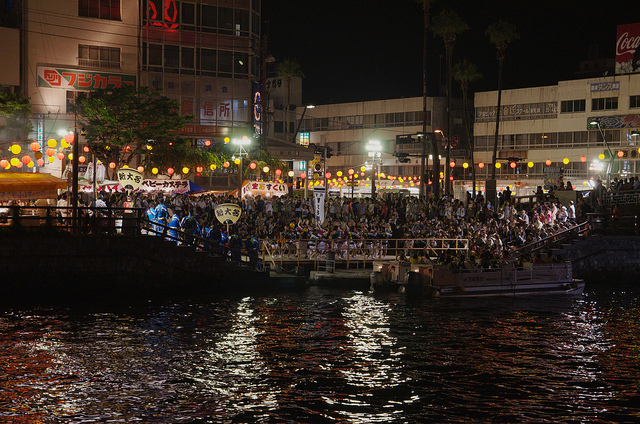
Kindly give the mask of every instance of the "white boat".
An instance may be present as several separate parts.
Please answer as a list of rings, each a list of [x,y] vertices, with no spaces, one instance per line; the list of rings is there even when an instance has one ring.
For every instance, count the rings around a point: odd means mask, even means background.
[[[526,268],[517,268],[514,263],[509,263],[500,268],[480,269],[461,269],[451,270],[448,266],[429,264],[411,264],[407,262],[389,261],[376,261],[373,265],[373,271],[371,275],[371,283],[373,290],[394,289],[401,291],[419,291],[438,297],[530,296],[535,295],[579,295],[583,293],[586,284],[582,279],[573,279],[571,262],[536,264]]]

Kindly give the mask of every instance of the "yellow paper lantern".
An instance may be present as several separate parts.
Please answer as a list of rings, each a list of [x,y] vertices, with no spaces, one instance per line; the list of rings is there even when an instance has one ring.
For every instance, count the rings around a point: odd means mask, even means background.
[[[268,166],[264,166],[266,167],[263,167],[263,171],[264,173],[268,173],[270,169]]]
[[[13,158],[11,158],[10,163],[12,166],[17,167],[19,163],[21,163],[19,159],[15,157]]]
[[[598,157],[600,160],[604,160],[605,158],[605,157],[604,153],[600,153]]]
[[[48,161],[51,163],[53,163],[55,160],[55,158],[53,157],[48,157]]]
[[[216,169],[217,167],[217,165],[215,164],[211,164],[210,166],[210,170],[212,170],[212,171]]]
[[[51,148],[53,148],[57,146],[57,140],[56,140],[52,138],[48,140],[47,145]]]
[[[563,160],[563,164],[567,165],[568,163],[569,165],[569,159],[565,157]]]
[[[35,165],[36,164],[32,161],[30,161],[27,165],[28,167],[33,168]]]
[[[71,160],[73,160],[73,153],[69,153],[68,155],[68,159]]]
[[[495,168],[497,169],[501,168],[501,163],[497,162],[496,161]]]
[[[152,168],[152,174],[154,174],[154,175],[158,174],[159,171],[157,167],[153,167],[155,168]]]
[[[184,174],[188,174],[189,172],[189,168],[185,166],[185,167],[182,168],[183,175]]]
[[[68,148],[70,147],[70,143],[69,143],[64,139],[62,139],[60,143],[62,145],[60,146],[64,148]]]
[[[14,155],[21,153],[21,146],[17,144],[13,144],[9,149]]]
[[[531,168],[534,167],[534,163],[531,161],[529,161],[527,165],[530,169]]]

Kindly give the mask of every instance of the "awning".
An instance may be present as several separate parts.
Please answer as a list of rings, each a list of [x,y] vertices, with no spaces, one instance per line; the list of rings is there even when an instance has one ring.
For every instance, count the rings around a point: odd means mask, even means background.
[[[10,173],[2,172],[0,175],[0,201],[17,200],[33,200],[41,198],[57,198],[57,190],[67,188],[67,181],[49,174],[37,173]]]

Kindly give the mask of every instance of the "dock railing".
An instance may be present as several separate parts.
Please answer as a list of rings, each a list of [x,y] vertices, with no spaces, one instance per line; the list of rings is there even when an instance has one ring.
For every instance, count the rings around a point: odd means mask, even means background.
[[[357,267],[366,267],[367,263],[377,260],[392,260],[403,254],[409,259],[414,253],[422,257],[427,256],[431,258],[438,257],[441,253],[449,251],[454,253],[467,252],[469,245],[469,239],[426,238],[408,239],[345,239],[316,238],[312,239],[293,239],[261,240],[261,258],[264,263],[278,264],[282,266],[295,262],[298,267],[301,262],[313,262],[314,269],[318,269],[320,263],[326,261],[328,252],[333,252],[332,260],[345,263],[348,268],[352,263]]]

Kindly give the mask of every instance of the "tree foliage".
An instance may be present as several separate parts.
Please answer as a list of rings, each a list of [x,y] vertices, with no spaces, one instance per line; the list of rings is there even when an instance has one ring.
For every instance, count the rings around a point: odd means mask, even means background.
[[[135,88],[126,86],[115,89],[97,90],[89,95],[81,93],[72,109],[78,116],[78,120],[84,127],[89,148],[102,162],[115,162],[118,167],[130,164],[136,156],[144,162],[151,162],[147,157],[141,159],[141,155],[147,155],[154,150],[154,158],[163,163],[169,159],[164,158],[160,159],[160,152],[173,157],[180,164],[185,163],[188,151],[185,140],[178,133],[193,117],[180,115],[178,101],[162,96],[158,90],[151,90],[145,87]],[[152,150],[147,149],[151,146]]]
[[[0,141],[11,143],[26,140],[29,134],[32,130],[32,126],[29,117],[31,114],[31,106],[28,99],[19,94],[7,93],[0,92]]]

